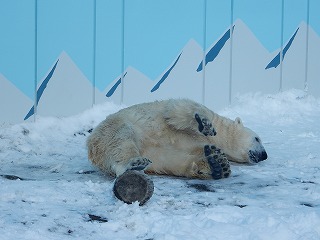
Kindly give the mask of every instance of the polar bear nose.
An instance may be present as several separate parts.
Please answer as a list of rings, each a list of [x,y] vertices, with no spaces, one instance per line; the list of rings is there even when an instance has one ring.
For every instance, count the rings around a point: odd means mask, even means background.
[[[249,152],[249,156],[250,160],[254,163],[258,163],[258,162],[266,160],[268,156],[267,155],[266,151],[265,150],[261,152],[254,151],[250,150]]]
[[[261,155],[261,159],[260,157],[261,160],[260,161],[266,160],[268,157],[267,153],[265,152],[267,151],[263,151]]]

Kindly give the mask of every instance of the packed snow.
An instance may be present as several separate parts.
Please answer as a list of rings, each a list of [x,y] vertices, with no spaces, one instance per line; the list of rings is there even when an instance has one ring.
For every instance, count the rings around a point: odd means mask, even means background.
[[[128,205],[115,198],[112,192],[114,180],[93,167],[88,160],[85,142],[90,130],[108,115],[124,107],[108,103],[96,106],[76,116],[61,118],[38,117],[36,122],[31,121],[9,126],[4,124],[0,128],[0,232],[1,239],[143,239],[271,239],[320,239],[320,100],[297,90],[290,90],[275,95],[251,94],[239,96],[232,106],[219,111],[219,114],[232,118],[240,116],[245,124],[260,135],[269,156],[268,160],[255,165],[232,164],[232,174],[230,178],[219,180],[200,180],[163,176],[150,176],[154,183],[155,189],[153,196],[145,205],[141,206],[137,203]]]

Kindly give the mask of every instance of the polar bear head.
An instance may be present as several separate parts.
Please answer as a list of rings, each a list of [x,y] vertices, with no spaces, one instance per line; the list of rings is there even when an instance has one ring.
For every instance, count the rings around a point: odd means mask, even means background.
[[[267,154],[259,136],[255,132],[248,128],[244,126],[240,118],[236,118],[231,128],[232,130],[231,134],[228,138],[227,146],[223,149],[229,160],[240,163],[257,163],[267,159]],[[232,137],[230,140],[231,135]]]

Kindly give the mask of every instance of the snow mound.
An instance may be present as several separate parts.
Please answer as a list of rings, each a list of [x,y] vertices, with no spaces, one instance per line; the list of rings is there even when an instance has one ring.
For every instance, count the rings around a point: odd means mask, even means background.
[[[292,90],[273,95],[265,95],[258,93],[238,96],[235,104],[218,113],[231,118],[242,117],[245,125],[253,129],[261,136],[269,156],[268,160],[255,165],[231,165],[233,172],[231,178],[214,181],[210,180],[197,180],[160,176],[151,176],[155,188],[153,197],[141,208],[138,203],[128,205],[116,199],[112,193],[114,180],[104,175],[92,166],[88,160],[85,142],[91,130],[108,115],[113,113],[124,107],[108,103],[96,106],[72,117],[60,118],[39,117],[36,122],[27,122],[0,128],[0,216],[0,239],[227,239],[320,239],[320,152],[319,148],[320,138],[319,120],[320,116],[320,101],[300,91]]]

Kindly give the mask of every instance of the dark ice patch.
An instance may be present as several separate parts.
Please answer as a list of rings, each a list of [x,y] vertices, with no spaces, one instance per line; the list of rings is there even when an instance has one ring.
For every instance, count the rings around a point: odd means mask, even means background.
[[[91,129],[79,131],[73,134],[75,136],[88,136],[91,132],[92,134],[93,128],[89,128]]]
[[[88,214],[89,219],[88,222],[96,222],[103,223],[108,222],[108,219],[107,219],[103,217],[92,214]]]
[[[26,179],[13,175],[0,175],[2,177],[9,180],[26,180]]]
[[[303,203],[300,203],[300,205],[312,208],[316,206],[315,205],[310,203],[305,202],[301,202]]]
[[[203,184],[193,183],[195,184],[188,184],[188,187],[191,187],[195,189],[200,192],[215,192],[214,190],[210,189],[207,185]]]
[[[87,171],[78,171],[77,174],[92,174],[98,172],[93,170],[89,170]]]
[[[247,207],[247,205],[240,204],[236,204],[235,206],[241,208]]]
[[[318,184],[316,182],[312,181],[301,181],[301,183],[310,184]]]

